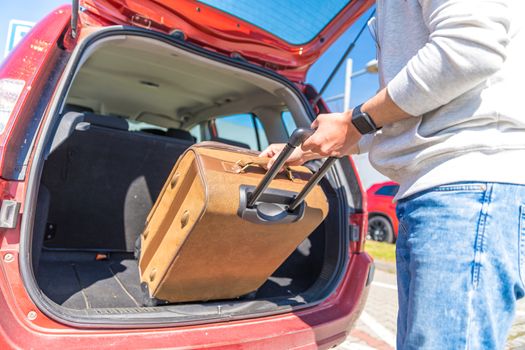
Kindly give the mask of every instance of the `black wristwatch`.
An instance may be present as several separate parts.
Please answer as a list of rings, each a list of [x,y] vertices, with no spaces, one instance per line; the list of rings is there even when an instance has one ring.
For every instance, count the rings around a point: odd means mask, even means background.
[[[369,134],[375,132],[380,129],[376,125],[369,114],[365,112],[361,111],[362,105],[358,105],[360,106],[355,107],[352,113],[352,122],[355,127],[362,135]]]

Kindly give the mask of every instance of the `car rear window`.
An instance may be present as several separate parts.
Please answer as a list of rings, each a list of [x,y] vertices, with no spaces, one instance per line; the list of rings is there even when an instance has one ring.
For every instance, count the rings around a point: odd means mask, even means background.
[[[297,126],[290,112],[288,111],[283,111],[281,115],[281,119],[286,130],[288,136],[290,136],[292,133],[297,127]]]
[[[291,44],[296,45],[308,43],[314,39],[350,1],[348,0],[288,0],[284,1],[278,0],[266,0],[262,1],[242,0],[200,0],[200,2],[216,8],[224,12],[228,13],[254,25],[274,35]]]
[[[269,146],[268,140],[264,129],[259,119],[252,114],[248,113],[246,114],[240,114],[218,117],[215,119],[215,123],[218,137],[228,140],[235,141],[247,144],[253,150],[262,150]]]
[[[387,185],[378,189],[375,193],[375,194],[379,195],[392,196],[392,197],[396,195],[397,191],[399,190],[399,186],[397,185]]]

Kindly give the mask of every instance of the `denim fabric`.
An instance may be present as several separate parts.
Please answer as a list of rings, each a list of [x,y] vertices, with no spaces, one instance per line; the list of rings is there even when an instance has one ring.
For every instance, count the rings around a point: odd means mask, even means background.
[[[524,296],[525,266],[525,185],[474,182],[443,185],[411,196],[397,202],[397,212],[400,222],[396,250],[399,306],[397,336],[397,348],[401,350],[410,349],[503,349],[515,314],[516,301]]]

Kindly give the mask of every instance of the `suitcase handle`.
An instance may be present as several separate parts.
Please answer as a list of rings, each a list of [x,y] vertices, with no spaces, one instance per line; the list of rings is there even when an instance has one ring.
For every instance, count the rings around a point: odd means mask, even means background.
[[[292,134],[289,140],[272,166],[267,172],[259,184],[255,189],[249,198],[246,206],[251,209],[278,173],[288,158],[290,157],[294,150],[313,134],[315,130],[308,128],[297,128]],[[318,183],[338,158],[334,157],[331,157],[326,160],[318,171],[313,175],[305,186],[289,206],[288,210],[293,211],[302,203],[304,199]]]

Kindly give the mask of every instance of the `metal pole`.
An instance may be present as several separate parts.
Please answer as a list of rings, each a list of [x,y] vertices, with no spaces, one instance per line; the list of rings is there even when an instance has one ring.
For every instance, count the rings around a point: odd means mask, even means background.
[[[353,60],[350,58],[348,58],[346,64],[345,84],[344,97],[343,112],[349,110],[350,108],[351,86],[352,80]]]
[[[340,95],[336,95],[325,99],[323,100],[328,103],[329,102],[335,101],[337,100],[344,99],[344,94],[338,94]]]

